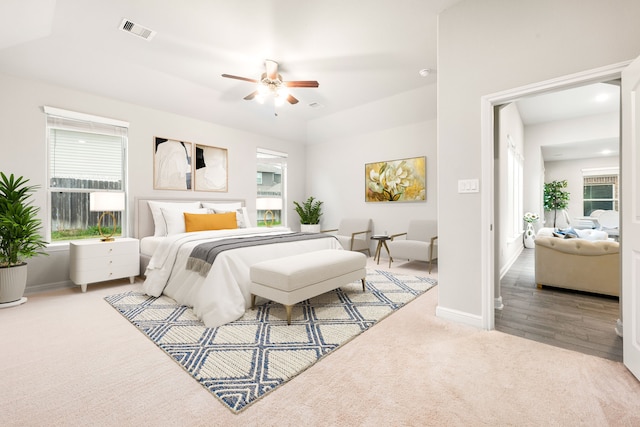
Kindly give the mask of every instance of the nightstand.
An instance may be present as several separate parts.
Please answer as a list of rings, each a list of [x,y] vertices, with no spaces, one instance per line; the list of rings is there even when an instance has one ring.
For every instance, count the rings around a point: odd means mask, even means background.
[[[91,240],[70,242],[70,278],[76,284],[81,286],[82,292],[86,292],[87,283],[99,282],[129,277],[130,283],[134,283],[135,276],[139,275],[139,240],[132,238],[118,238],[110,242],[103,242],[99,240]]]

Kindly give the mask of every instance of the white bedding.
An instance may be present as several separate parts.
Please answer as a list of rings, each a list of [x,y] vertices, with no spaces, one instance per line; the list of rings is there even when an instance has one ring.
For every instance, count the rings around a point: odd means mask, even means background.
[[[164,239],[165,241],[165,237],[147,236],[140,239],[140,254],[151,257],[159,246]]]
[[[143,286],[144,292],[152,296],[167,295],[181,304],[192,307],[195,314],[209,327],[215,327],[236,320],[242,316],[250,304],[250,280],[249,271],[252,264],[263,261],[301,253],[325,249],[343,249],[336,238],[306,240],[227,250],[219,254],[206,277],[186,269],[187,260],[193,248],[203,242],[226,237],[290,233],[289,229],[284,227],[256,228],[208,231],[193,233],[183,233],[165,237],[158,246],[146,270],[146,279]]]

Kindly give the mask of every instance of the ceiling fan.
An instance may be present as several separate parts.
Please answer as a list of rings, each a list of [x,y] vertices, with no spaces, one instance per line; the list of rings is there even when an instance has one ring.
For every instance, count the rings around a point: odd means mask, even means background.
[[[288,88],[298,87],[305,88],[317,88],[320,84],[316,81],[283,81],[282,77],[278,72],[278,62],[266,59],[265,64],[266,72],[263,72],[259,80],[226,74],[222,74],[222,77],[240,80],[258,84],[258,89],[243,98],[246,100],[251,100],[255,98],[258,102],[263,103],[266,97],[273,96],[275,105],[280,105],[284,104],[285,100],[291,104],[295,104],[299,102],[296,98],[289,93]]]

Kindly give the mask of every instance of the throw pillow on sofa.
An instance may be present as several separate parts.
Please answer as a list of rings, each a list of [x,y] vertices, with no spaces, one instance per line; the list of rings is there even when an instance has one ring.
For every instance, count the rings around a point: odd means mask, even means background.
[[[562,229],[563,230],[558,229],[553,231],[553,235],[556,237],[563,238],[578,238],[579,236],[578,234],[573,228],[569,227],[570,228]]]

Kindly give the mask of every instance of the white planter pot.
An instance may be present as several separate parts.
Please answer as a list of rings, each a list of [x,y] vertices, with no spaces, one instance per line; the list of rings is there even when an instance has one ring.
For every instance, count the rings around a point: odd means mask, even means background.
[[[0,268],[0,304],[18,301],[22,298],[26,287],[27,275],[27,264],[25,263],[18,266],[6,267]]]
[[[321,230],[320,224],[301,224],[301,232],[315,233],[319,233]]]

